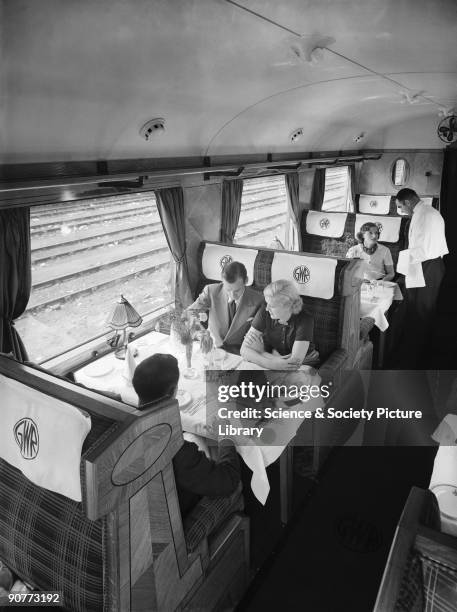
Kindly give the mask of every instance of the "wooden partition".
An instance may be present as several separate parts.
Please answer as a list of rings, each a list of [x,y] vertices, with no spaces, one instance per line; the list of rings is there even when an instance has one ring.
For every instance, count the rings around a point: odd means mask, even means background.
[[[175,400],[163,401],[142,412],[93,392],[18,363],[5,356],[0,356],[0,374],[89,412],[94,429],[89,433],[81,462],[82,504],[67,500],[72,512],[81,514],[81,521],[99,523],[103,535],[98,558],[102,559],[103,591],[101,595],[102,609],[111,612],[170,611],[180,609],[199,609],[212,610],[221,605],[228,609],[236,604],[247,585],[248,577],[249,524],[246,517],[234,513],[211,537],[203,537],[195,552],[189,553],[180,512],[172,462],[173,457],[183,442],[178,406]],[[0,543],[0,555],[16,573],[39,589],[63,591],[65,608],[85,612],[90,608],[77,588],[83,573],[90,575],[90,560],[76,577],[65,565],[67,556],[78,547],[78,535],[57,545],[51,540],[45,552],[50,566],[61,566],[61,572],[47,574],[35,566],[35,559],[26,557],[32,549],[16,532],[18,508],[0,522]],[[48,521],[44,507],[62,504],[62,497],[28,482],[27,486],[37,500],[27,515],[29,535],[33,538],[34,524]],[[61,525],[62,532],[73,531],[70,525]],[[2,461],[4,470],[15,469]],[[27,480],[18,471],[17,481]],[[0,481],[0,496],[6,494]],[[59,529],[54,521],[49,529]],[[94,428],[103,432],[95,436]]]

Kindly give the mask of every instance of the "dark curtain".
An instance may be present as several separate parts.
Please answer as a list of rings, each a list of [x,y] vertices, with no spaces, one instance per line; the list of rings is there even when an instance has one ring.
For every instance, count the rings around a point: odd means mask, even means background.
[[[227,181],[223,181],[222,188],[222,208],[221,223],[220,238],[221,242],[230,244],[232,243],[238,226],[241,208],[241,202],[243,187],[243,179],[236,179],[238,180]]]
[[[457,184],[457,148],[445,148],[442,176],[440,199],[440,211],[445,221],[446,240],[448,245],[449,253],[445,258],[448,264],[452,264],[452,268],[457,268],[457,208],[456,204]]]
[[[349,212],[355,212],[356,185],[356,169],[355,165],[348,165],[349,178],[350,196],[349,200],[350,204]]]
[[[324,198],[325,190],[325,169],[315,169],[311,198],[311,202],[310,202],[312,210],[321,210]]]
[[[27,361],[28,357],[25,347],[14,325],[14,320],[21,316],[25,310],[30,296],[31,286],[30,220],[29,207],[10,210],[0,210],[0,316],[1,320],[0,331],[0,352],[13,354],[18,361]]]
[[[181,187],[172,187],[155,191],[157,206],[167,242],[176,265],[175,292],[175,298],[176,306],[181,309],[186,307],[192,302],[192,298],[189,283],[189,277],[186,253],[185,220],[183,192]]]
[[[293,225],[292,240],[289,245],[289,249],[294,250],[301,250],[300,221],[299,185],[299,177],[297,172],[284,175],[289,197],[288,197],[291,218]]]

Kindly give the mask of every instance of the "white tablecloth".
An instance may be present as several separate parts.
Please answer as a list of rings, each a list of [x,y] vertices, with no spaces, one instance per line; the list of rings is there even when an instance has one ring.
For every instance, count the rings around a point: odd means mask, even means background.
[[[361,290],[360,317],[370,317],[374,319],[376,325],[381,331],[385,331],[389,325],[385,315],[394,300],[402,300],[403,298],[400,289],[396,283],[392,283],[387,286],[375,286],[364,283]]]
[[[198,377],[193,379],[185,378],[182,373],[186,366],[184,355],[180,347],[173,346],[169,336],[156,332],[151,333],[131,343],[128,348],[138,350],[138,354],[135,358],[136,363],[140,363],[143,359],[157,352],[175,354],[178,358],[181,374],[178,389],[189,392],[193,400],[181,409],[181,419],[183,431],[206,437],[213,437],[206,426],[212,412],[217,413],[217,406],[208,406],[206,399],[206,388],[203,357],[198,348],[198,344],[194,343],[192,365],[198,373]],[[254,494],[261,503],[265,504],[270,488],[266,471],[266,467],[277,460],[287,445],[293,438],[304,419],[275,419],[267,422],[262,436],[258,439],[244,437],[239,442],[235,441],[238,452],[252,472],[251,487]],[[136,406],[138,399],[131,383],[131,378],[125,361],[115,358],[114,353],[111,353],[74,373],[76,381],[94,389],[119,393],[124,401]],[[263,369],[244,361],[238,356],[226,353],[222,369]],[[313,399],[299,405],[299,409],[313,411],[324,404],[322,400]],[[309,374],[309,384],[320,384],[319,376]],[[276,440],[279,445],[272,445]],[[303,366],[305,375],[307,368]],[[205,448],[203,442],[200,447]]]

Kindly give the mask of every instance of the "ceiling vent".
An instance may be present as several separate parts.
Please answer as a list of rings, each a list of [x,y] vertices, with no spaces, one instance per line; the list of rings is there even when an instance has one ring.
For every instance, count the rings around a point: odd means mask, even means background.
[[[304,132],[303,133],[303,128],[296,128],[290,135],[290,141],[293,145],[299,141],[303,138]]]
[[[140,135],[144,140],[149,141],[153,138],[157,136],[162,135],[165,131],[165,119],[161,118],[156,118],[150,120],[143,125],[140,130]]]

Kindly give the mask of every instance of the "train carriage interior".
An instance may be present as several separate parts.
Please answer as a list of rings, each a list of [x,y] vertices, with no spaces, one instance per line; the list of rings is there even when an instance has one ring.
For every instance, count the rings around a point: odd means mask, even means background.
[[[301,610],[312,612],[457,611],[457,2],[445,0],[0,0],[0,412],[0,607],[40,604],[74,612],[129,612]],[[306,385],[306,394],[292,400],[238,395],[247,383],[267,387],[275,381]],[[221,430],[222,382],[238,412]],[[186,506],[183,491],[195,496]]]

